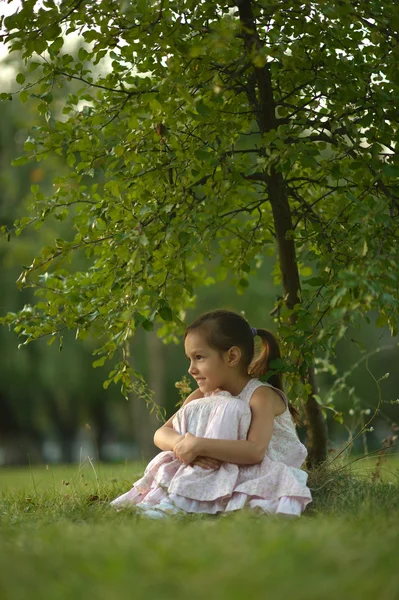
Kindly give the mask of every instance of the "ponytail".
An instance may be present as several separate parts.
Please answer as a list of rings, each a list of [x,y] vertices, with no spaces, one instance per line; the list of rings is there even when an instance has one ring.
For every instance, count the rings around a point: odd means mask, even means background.
[[[279,345],[276,339],[272,333],[265,329],[256,329],[256,334],[261,338],[262,344],[262,349],[260,355],[251,362],[248,373],[252,376],[258,378],[263,377],[269,373],[269,363],[277,359],[281,359],[281,355]],[[284,393],[282,377],[282,372],[274,372],[268,378],[267,382]],[[288,407],[296,425],[304,426],[299,417],[299,411],[288,401]]]

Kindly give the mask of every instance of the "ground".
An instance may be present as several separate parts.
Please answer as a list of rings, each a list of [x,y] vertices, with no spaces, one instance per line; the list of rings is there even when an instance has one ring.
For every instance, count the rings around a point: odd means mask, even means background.
[[[166,520],[146,520],[133,510],[117,512],[109,506],[109,500],[128,489],[142,474],[146,464],[141,462],[114,466],[96,464],[87,459],[79,466],[46,466],[0,470],[1,549],[0,554],[0,600],[56,600],[90,598],[100,600],[132,598],[210,600],[263,599],[328,600],[332,599],[395,600],[399,599],[399,574],[396,551],[399,545],[399,461],[392,456],[384,462],[378,479],[372,483],[376,457],[355,462],[350,470],[345,462],[329,473],[309,480],[314,499],[300,519],[288,519],[277,516],[258,516],[242,511],[224,517],[200,515],[176,516]]]

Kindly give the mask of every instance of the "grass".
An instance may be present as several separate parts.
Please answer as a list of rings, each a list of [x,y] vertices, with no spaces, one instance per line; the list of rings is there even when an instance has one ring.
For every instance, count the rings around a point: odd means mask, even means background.
[[[190,515],[155,521],[142,518],[134,509],[117,512],[109,507],[109,500],[130,488],[132,482],[141,477],[146,463],[111,466],[85,462],[78,467],[37,467],[0,470],[0,600],[75,599],[94,597],[98,600],[131,599],[230,599],[255,598],[320,600],[337,598],[395,600],[399,597],[399,575],[395,550],[399,547],[399,461],[391,456],[381,468],[380,477],[372,483],[376,459],[356,461],[350,469],[342,463],[309,476],[313,501],[299,520],[275,516],[256,516],[244,510],[224,516]]]

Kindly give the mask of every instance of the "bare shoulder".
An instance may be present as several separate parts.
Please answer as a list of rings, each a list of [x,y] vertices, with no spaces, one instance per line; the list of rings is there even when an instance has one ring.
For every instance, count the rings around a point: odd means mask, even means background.
[[[271,388],[267,386],[259,386],[253,393],[250,400],[249,404],[251,409],[254,410],[261,408],[267,403],[273,410],[274,416],[278,416],[285,412],[286,408],[285,402],[277,392]]]

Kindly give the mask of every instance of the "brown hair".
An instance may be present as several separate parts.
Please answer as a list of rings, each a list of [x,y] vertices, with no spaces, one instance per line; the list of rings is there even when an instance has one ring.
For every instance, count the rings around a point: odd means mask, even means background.
[[[269,373],[269,365],[271,361],[281,357],[279,345],[273,334],[265,329],[257,329],[256,332],[262,340],[262,349],[260,354],[254,359],[255,348],[253,331],[246,319],[239,314],[229,310],[215,310],[201,315],[185,330],[184,338],[191,331],[199,329],[204,332],[205,337],[209,346],[222,352],[227,351],[233,346],[237,346],[241,349],[243,366],[248,374],[258,378],[263,377]],[[278,372],[272,372],[267,381],[274,387],[284,392],[282,378],[282,374]],[[303,425],[299,418],[299,411],[288,401],[288,408],[296,424]]]

